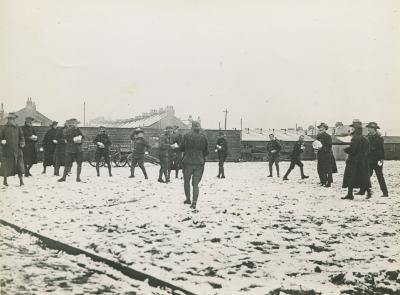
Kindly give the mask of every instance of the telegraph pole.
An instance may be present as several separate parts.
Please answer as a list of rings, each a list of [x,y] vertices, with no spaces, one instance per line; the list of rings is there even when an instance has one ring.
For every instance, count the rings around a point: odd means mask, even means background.
[[[227,109],[223,111],[225,114],[225,124],[224,129],[227,130],[227,116],[228,110]]]
[[[86,103],[84,100],[84,116],[83,125],[85,128],[86,124]]]

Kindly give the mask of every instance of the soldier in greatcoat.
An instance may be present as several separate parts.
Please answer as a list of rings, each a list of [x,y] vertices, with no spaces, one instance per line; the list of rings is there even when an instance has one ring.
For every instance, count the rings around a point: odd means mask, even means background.
[[[310,177],[306,175],[305,176],[303,168],[304,166],[302,162],[301,161],[301,155],[305,149],[304,140],[304,135],[300,135],[299,139],[296,143],[291,154],[291,160],[289,168],[283,178],[283,180],[288,180],[288,178],[287,178],[296,165],[300,167],[301,179],[305,179]]]
[[[321,186],[330,187],[333,181],[332,173],[337,173],[336,161],[333,155],[332,148],[332,138],[327,132],[328,128],[328,124],[322,123],[318,126],[319,133],[316,138],[323,146],[318,150],[317,155],[317,169],[320,181]]]
[[[362,191],[367,191],[367,198],[371,198],[371,193],[370,188],[371,188],[368,153],[369,155],[369,143],[367,139],[362,135],[362,123],[358,120],[354,120],[350,126],[354,129],[351,134],[352,138],[349,147],[345,148],[345,152],[348,154],[348,158],[346,160],[346,165],[343,179],[343,183],[342,187],[348,189],[348,192],[346,196],[341,199],[354,200],[353,189],[358,188]]]
[[[56,140],[58,122],[55,121],[54,120],[50,126],[50,129],[46,132],[42,142],[42,147],[44,152],[43,167],[43,172],[41,173],[45,174],[46,172],[46,168],[49,166],[54,166],[54,175],[56,175],[55,158],[55,152],[57,144],[57,138]]]
[[[80,177],[82,168],[83,155],[82,150],[82,144],[84,137],[81,131],[78,127],[79,121],[75,118],[67,121],[67,127],[64,131],[64,135],[66,142],[66,164],[64,170],[63,176],[57,181],[64,182],[71,168],[74,161],[77,163],[77,169],[76,182],[82,182]]]
[[[272,168],[273,170],[273,165],[275,164],[277,174],[278,178],[280,176],[279,165],[280,156],[281,146],[279,142],[275,137],[274,134],[270,134],[269,137],[269,141],[267,144],[267,150],[269,165],[269,173],[268,177],[273,177]]]
[[[370,174],[372,177],[374,170],[378,180],[378,182],[381,190],[383,194],[382,197],[388,197],[388,191],[387,187],[383,173],[384,149],[384,140],[382,136],[377,132],[380,128],[376,122],[371,122],[367,124],[368,134],[367,138],[369,142],[370,147],[370,151],[368,156],[370,169]],[[357,194],[364,195],[365,191],[360,190]]]
[[[134,131],[131,137],[133,141],[132,161],[131,164],[131,173],[130,178],[134,178],[135,176],[135,168],[137,164],[141,170],[143,174],[145,179],[148,179],[148,176],[146,170],[144,166],[144,160],[145,154],[148,154],[151,147],[147,141],[144,137],[144,131],[139,128],[135,130]]]
[[[171,126],[167,126],[164,134],[160,136],[159,143],[159,150],[160,168],[159,173],[158,182],[164,183],[168,183],[170,180],[168,177],[169,155],[169,151],[171,148],[172,144],[172,140],[171,136],[172,132],[172,128]],[[163,176],[165,177],[165,181],[163,180]]]
[[[217,140],[216,144],[215,149],[218,155],[218,163],[219,169],[217,177],[220,178],[225,178],[224,164],[226,160],[228,153],[228,144],[225,133],[222,131],[220,131]]]
[[[112,177],[111,165],[110,160],[109,150],[111,145],[111,141],[110,138],[106,132],[106,130],[104,126],[100,126],[99,129],[98,133],[94,139],[93,142],[96,146],[95,156],[96,168],[97,176],[100,176],[100,164],[99,164],[102,157],[104,158],[105,164],[106,162],[108,168],[109,176]]]
[[[56,137],[55,142],[56,146],[55,151],[55,176],[59,176],[60,167],[63,166],[65,167],[66,155],[66,142],[64,133],[66,129],[67,124],[65,122],[64,126],[60,127],[56,129]]]
[[[25,118],[25,124],[21,128],[23,132],[25,141],[25,148],[24,146],[23,151],[25,170],[25,177],[29,177],[32,176],[30,172],[31,167],[35,164],[37,163],[37,142],[38,138],[35,130],[32,125],[34,118],[33,118],[29,116]]]
[[[184,184],[184,188],[186,199],[183,204],[191,204],[191,209],[196,209],[197,202],[199,194],[199,184],[201,180],[203,175],[206,158],[209,153],[208,146],[208,142],[206,136],[200,132],[201,127],[199,122],[193,121],[192,124],[192,131],[184,135],[182,143],[180,147],[181,150],[184,154],[182,162],[183,166]],[[193,198],[191,201],[191,188],[190,183],[192,183],[193,189]]]
[[[21,186],[24,185],[23,178],[24,170],[23,153],[22,149],[23,149],[25,145],[25,141],[22,129],[16,125],[15,119],[18,117],[15,113],[9,113],[7,117],[7,122],[4,126],[0,127],[0,135],[1,157],[0,175],[4,176],[3,177],[3,185],[8,186],[7,177],[16,175],[17,174],[19,178]]]

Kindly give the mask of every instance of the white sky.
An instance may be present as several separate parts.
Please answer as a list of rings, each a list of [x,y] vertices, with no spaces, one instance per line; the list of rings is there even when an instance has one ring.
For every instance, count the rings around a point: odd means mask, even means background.
[[[51,118],[61,121],[71,117],[83,118],[83,99],[87,101],[87,119],[102,116],[114,118],[125,118],[173,104],[178,116],[200,115],[204,128],[217,128],[219,120],[223,125],[224,109],[228,107],[228,128],[240,128],[240,117],[244,120],[244,127],[283,128],[298,125],[305,127],[315,122],[324,121],[331,125],[337,121],[350,122],[354,117],[366,121],[376,121],[392,135],[400,135],[399,109],[400,87],[400,0],[331,0],[197,1],[191,0],[173,1],[31,0],[0,0],[0,102],[4,102],[6,111],[14,111],[23,107],[28,96],[33,98],[41,112]]]

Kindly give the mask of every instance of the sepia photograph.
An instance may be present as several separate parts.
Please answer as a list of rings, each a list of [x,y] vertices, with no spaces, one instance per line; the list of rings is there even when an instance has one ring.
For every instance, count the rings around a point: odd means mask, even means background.
[[[56,294],[197,295],[374,295],[400,295],[400,0],[169,0],[0,0],[0,295]]]

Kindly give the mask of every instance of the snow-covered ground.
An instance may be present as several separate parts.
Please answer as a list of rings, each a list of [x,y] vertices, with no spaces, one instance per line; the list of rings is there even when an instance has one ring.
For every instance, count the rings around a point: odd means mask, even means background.
[[[340,200],[347,193],[341,186],[344,163],[338,162],[339,174],[334,174],[333,188],[321,188],[318,184],[315,162],[305,162],[305,171],[311,179],[299,180],[299,170],[293,170],[287,182],[277,178],[267,178],[267,163],[226,163],[226,179],[217,179],[217,163],[207,163],[201,186],[197,212],[193,212],[183,203],[184,197],[182,180],[173,178],[170,184],[157,183],[158,166],[147,166],[150,180],[145,181],[139,168],[134,179],[129,179],[129,168],[114,168],[113,177],[109,178],[104,167],[101,177],[95,177],[95,168],[84,165],[82,176],[84,183],[75,183],[75,166],[66,183],[58,183],[53,175],[40,175],[41,165],[35,166],[24,187],[18,187],[18,178],[9,179],[10,186],[0,188],[0,216],[4,220],[74,246],[120,262],[189,290],[197,294],[265,294],[273,290],[314,290],[323,294],[356,293],[363,289],[390,293],[400,289],[400,208],[400,162],[386,161],[385,174],[389,189],[390,198],[381,198],[375,175],[373,179],[374,195],[370,201],[359,195],[354,201]],[[16,279],[17,273],[12,273],[13,281],[7,281],[7,273],[2,282],[8,289],[24,279]],[[281,165],[282,175],[286,170],[289,163],[284,161]],[[125,278],[123,282],[132,285],[139,285],[136,281],[131,282]],[[51,266],[51,254],[43,261]],[[36,284],[26,284],[25,289],[34,288]],[[6,259],[15,259],[12,254]],[[16,248],[23,242],[18,240]],[[6,242],[13,246],[13,241]],[[41,272],[32,270],[36,274]]]

